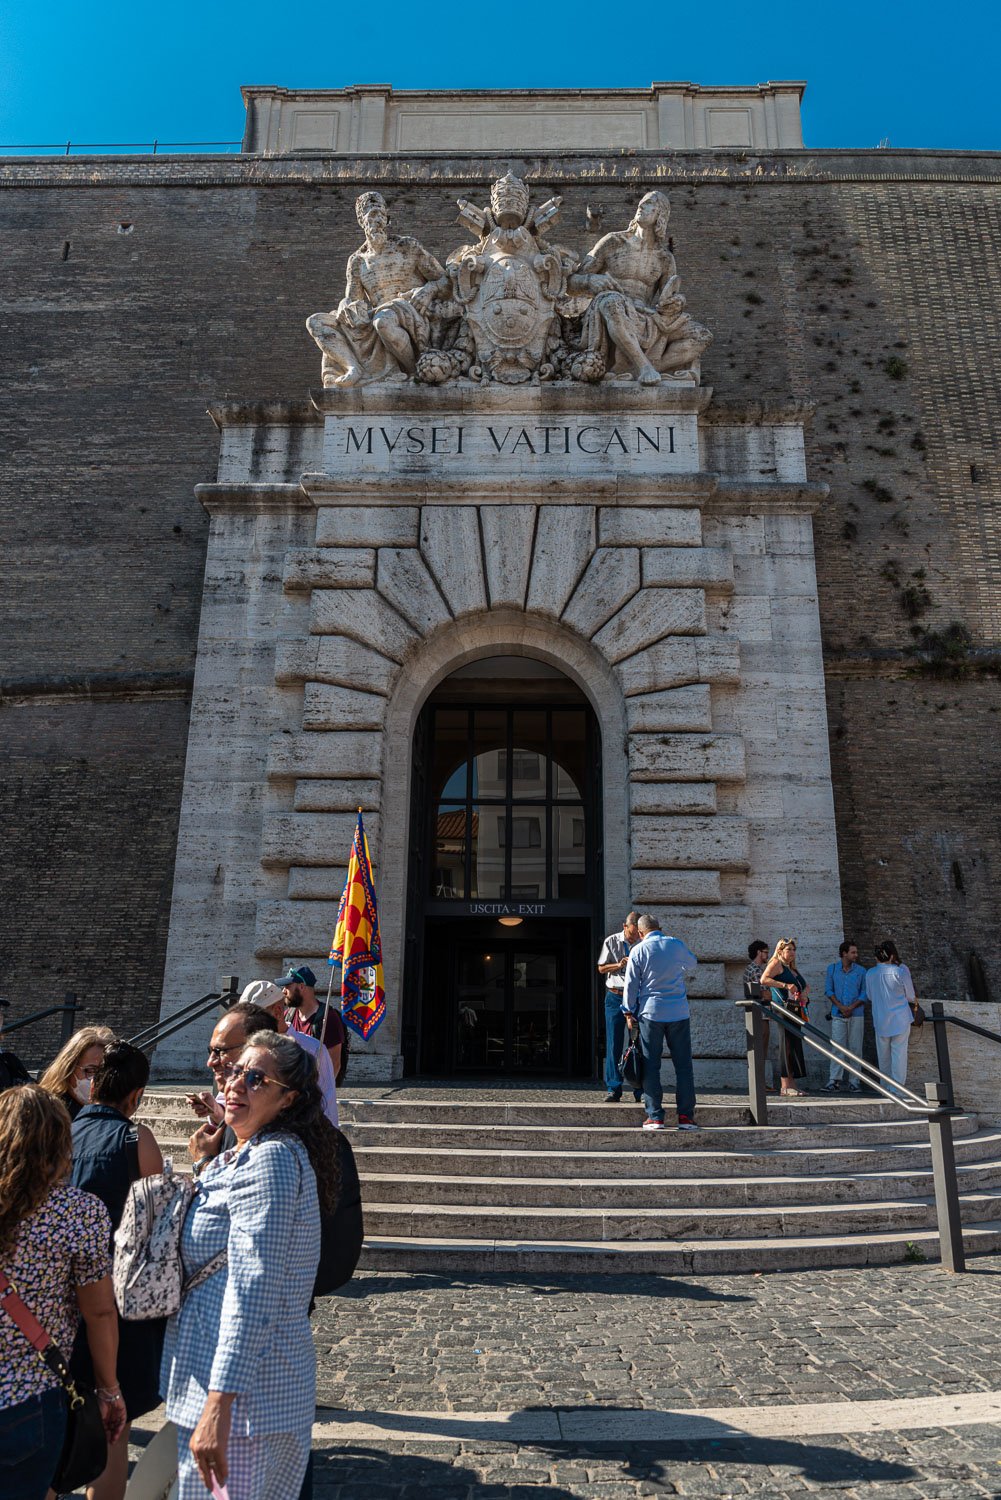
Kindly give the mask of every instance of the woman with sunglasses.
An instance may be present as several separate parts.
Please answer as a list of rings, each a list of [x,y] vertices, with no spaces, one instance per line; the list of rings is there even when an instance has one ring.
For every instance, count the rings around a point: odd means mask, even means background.
[[[796,940],[785,938],[779,940],[761,976],[761,984],[771,989],[772,1002],[805,1019],[807,1014],[809,987],[804,977],[796,968]],[[781,1096],[803,1097],[808,1092],[797,1087],[797,1080],[806,1076],[806,1067],[802,1040],[798,1032],[788,1030],[782,1026],[780,1040]]]
[[[324,1114],[314,1059],[289,1038],[260,1032],[251,1038],[229,1073],[225,1087],[225,1120],[236,1136],[236,1145],[205,1165],[182,1234],[182,1256],[188,1277],[226,1255],[225,1262],[190,1292],[168,1324],[161,1379],[168,1415],[178,1428],[179,1500],[205,1500],[213,1482],[227,1484],[232,1500],[287,1500],[298,1493],[306,1468],[315,1408],[315,1356],[308,1315],[320,1252],[319,1204],[332,1213],[340,1189],[336,1135]]]

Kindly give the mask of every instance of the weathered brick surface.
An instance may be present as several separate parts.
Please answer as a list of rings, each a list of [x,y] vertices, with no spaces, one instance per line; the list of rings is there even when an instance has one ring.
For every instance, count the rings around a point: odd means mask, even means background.
[[[401,231],[417,233],[440,256],[462,241],[453,206],[496,173],[501,158],[45,162],[0,163],[0,334],[9,371],[0,425],[7,480],[0,510],[8,582],[0,602],[5,675],[26,695],[4,735],[32,748],[5,789],[4,985],[31,988],[31,955],[43,952],[59,987],[84,987],[78,955],[116,950],[129,974],[129,1003],[140,1013],[155,1004],[186,733],[184,706],[122,683],[114,703],[84,703],[87,676],[190,672],[194,657],[207,523],[192,486],[213,478],[218,437],[204,412],[209,399],[299,395],[318,382],[319,360],[303,319],[340,298],[345,256],[359,242],[352,201],[362,186],[381,185]],[[804,398],[818,407],[808,438],[809,474],[832,485],[816,524],[820,605],[832,680],[833,756],[847,913],[858,937],[888,926],[904,934],[919,984],[949,995],[964,989],[966,955],[975,948],[995,985],[1001,982],[1001,952],[989,899],[999,842],[996,808],[981,805],[982,788],[997,778],[996,689],[986,685],[874,680],[878,664],[911,646],[913,628],[962,622],[979,645],[997,645],[1000,626],[996,389],[1001,385],[1001,272],[991,248],[1001,235],[1001,167],[996,157],[971,154],[815,152],[745,159],[734,153],[514,159],[539,191],[559,190],[566,200],[557,238],[580,252],[590,244],[586,206],[618,228],[642,191],[664,186],[673,198],[672,234],[691,310],[716,332],[703,369],[720,408]],[[50,677],[69,677],[82,701],[55,710],[37,697]],[[133,820],[144,849],[138,876],[126,876],[117,844]],[[938,875],[958,858],[966,888],[943,898]],[[88,845],[90,886],[71,880]],[[40,885],[39,867],[65,873]]]

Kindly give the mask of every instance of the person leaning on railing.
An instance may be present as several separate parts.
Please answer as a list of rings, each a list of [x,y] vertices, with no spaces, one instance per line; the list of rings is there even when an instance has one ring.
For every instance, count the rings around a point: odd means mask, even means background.
[[[790,938],[783,938],[778,941],[761,977],[761,986],[771,988],[773,1001],[805,1020],[808,1007],[809,986],[803,975],[796,968],[796,942]],[[782,1026],[780,1046],[781,1094],[786,1096],[801,1097],[808,1092],[797,1087],[795,1080],[805,1077],[806,1069],[802,1039],[798,1031],[794,1033]]]

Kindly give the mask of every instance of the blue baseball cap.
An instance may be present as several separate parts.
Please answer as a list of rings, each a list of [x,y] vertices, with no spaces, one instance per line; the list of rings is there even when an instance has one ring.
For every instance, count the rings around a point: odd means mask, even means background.
[[[282,988],[300,984],[315,988],[316,984],[316,976],[308,966],[303,965],[292,969],[285,975],[272,982]]]

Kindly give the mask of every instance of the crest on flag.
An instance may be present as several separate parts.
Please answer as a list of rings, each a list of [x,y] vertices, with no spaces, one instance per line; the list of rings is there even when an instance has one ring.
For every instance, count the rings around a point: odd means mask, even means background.
[[[369,852],[361,810],[359,810],[345,887],[340,903],[333,941],[328,961],[331,966],[340,963],[342,970],[342,1016],[345,1023],[365,1040],[385,1018],[385,1000],[379,920]]]

